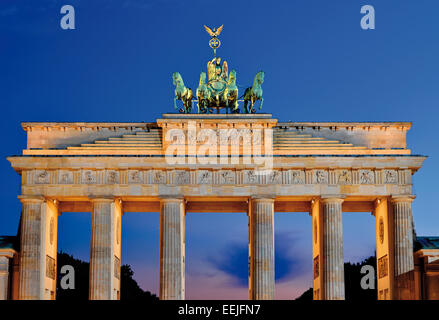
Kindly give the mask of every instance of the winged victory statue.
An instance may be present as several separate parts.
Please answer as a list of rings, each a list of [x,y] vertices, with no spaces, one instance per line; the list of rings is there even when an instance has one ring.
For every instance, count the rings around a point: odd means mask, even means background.
[[[176,71],[173,75],[173,80],[176,87],[175,91],[174,106],[177,110],[176,101],[181,100],[183,104],[183,108],[179,109],[181,113],[190,113],[192,109],[192,102],[198,102],[198,113],[212,113],[216,109],[218,114],[221,109],[225,109],[227,113],[240,113],[238,101],[244,101],[243,113],[255,113],[254,105],[257,100],[261,101],[259,109],[261,109],[263,101],[261,84],[262,85],[264,79],[264,75],[263,71],[259,72],[254,79],[253,86],[246,89],[242,96],[243,100],[239,100],[238,95],[238,88],[236,82],[236,70],[229,71],[229,67],[227,61],[221,62],[221,58],[216,56],[216,50],[220,47],[221,43],[218,37],[221,33],[223,29],[223,25],[214,30],[204,25],[205,30],[211,37],[209,45],[214,51],[214,58],[207,63],[207,78],[205,72],[201,72],[200,76],[199,85],[196,91],[196,100],[192,100],[193,94],[192,89],[186,87],[180,74]]]

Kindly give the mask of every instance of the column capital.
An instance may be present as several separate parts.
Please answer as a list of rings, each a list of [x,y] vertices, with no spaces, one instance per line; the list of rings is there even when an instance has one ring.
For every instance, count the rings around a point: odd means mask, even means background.
[[[347,196],[341,195],[322,195],[320,199],[323,204],[328,203],[343,203],[346,197]]]
[[[263,202],[261,201],[268,202],[274,202],[275,200],[275,196],[271,195],[263,195],[259,196],[252,196],[250,199],[250,201],[257,202]]]
[[[164,196],[160,197],[160,203],[169,202],[184,202],[184,197],[180,196]]]
[[[416,197],[415,195],[395,195],[390,198],[390,200],[392,203],[396,203],[405,202],[412,203],[413,201]]]
[[[31,202],[36,202],[41,203],[45,201],[46,200],[44,196],[36,195],[19,195],[18,198],[22,203]]]

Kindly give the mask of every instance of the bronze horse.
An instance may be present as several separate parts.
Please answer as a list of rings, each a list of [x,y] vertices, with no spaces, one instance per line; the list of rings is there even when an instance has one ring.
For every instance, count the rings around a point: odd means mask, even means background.
[[[174,72],[173,75],[173,84],[176,86],[175,91],[174,104],[174,108],[177,109],[176,101],[180,99],[183,103],[184,109],[180,109],[181,114],[182,113],[189,113],[191,112],[193,93],[192,89],[190,88],[185,87],[183,80],[181,76],[178,72]]]
[[[253,86],[246,89],[244,95],[244,112],[247,113],[254,113],[257,111],[253,108],[256,101],[259,100],[261,101],[259,108],[259,110],[261,110],[263,103],[263,91],[261,86],[264,81],[264,77],[265,73],[261,71],[256,74],[256,75],[254,79]],[[248,107],[250,103],[250,107],[248,109]]]

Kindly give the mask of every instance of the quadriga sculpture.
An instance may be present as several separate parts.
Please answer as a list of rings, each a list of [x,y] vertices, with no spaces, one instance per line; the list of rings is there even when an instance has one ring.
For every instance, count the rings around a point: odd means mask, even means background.
[[[173,83],[175,87],[176,85],[175,91],[174,104],[174,108],[177,109],[176,101],[180,99],[183,103],[184,109],[180,109],[180,112],[185,113],[190,113],[192,104],[193,92],[191,88],[187,88],[184,84],[183,80],[181,76],[178,72],[174,72],[173,75]]]
[[[201,72],[200,77],[199,86],[197,89],[196,93],[198,101],[198,113],[206,113],[208,107],[209,101],[211,97],[211,93],[207,86],[206,81],[206,74],[205,72]]]
[[[261,110],[263,103],[263,96],[262,83],[264,82],[264,78],[265,72],[261,71],[256,74],[256,75],[254,79],[253,86],[246,89],[244,95],[243,100],[244,98],[244,112],[247,113],[254,113],[257,111],[253,108],[256,101],[259,100],[261,101],[259,108],[259,110]]]
[[[226,107],[229,108],[232,113],[239,113],[239,109],[237,99],[238,101],[238,89],[236,85],[236,72],[235,70],[231,70],[228,81],[225,91],[224,95],[224,99],[226,102]]]

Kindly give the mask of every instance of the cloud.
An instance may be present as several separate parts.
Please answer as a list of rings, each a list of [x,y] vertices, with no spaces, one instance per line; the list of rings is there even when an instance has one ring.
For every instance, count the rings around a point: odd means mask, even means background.
[[[275,234],[275,278],[276,282],[281,282],[286,280],[292,276],[298,276],[301,272],[302,268],[301,264],[303,259],[298,258],[301,254],[297,255],[294,251],[294,245],[297,240],[291,233],[279,232]]]
[[[248,248],[244,245],[235,243],[231,243],[221,250],[219,255],[211,256],[208,257],[208,261],[212,266],[214,268],[227,274],[232,277],[233,282],[235,282],[230,285],[244,286],[248,286]]]
[[[246,244],[238,243],[231,243],[220,250],[220,254],[208,257],[208,261],[211,265],[215,269],[225,273],[231,277],[232,281],[231,286],[248,287],[248,248]],[[283,282],[299,276],[304,272],[305,265],[294,247],[295,237],[290,233],[284,233],[280,232],[275,234],[275,278],[276,282]]]

